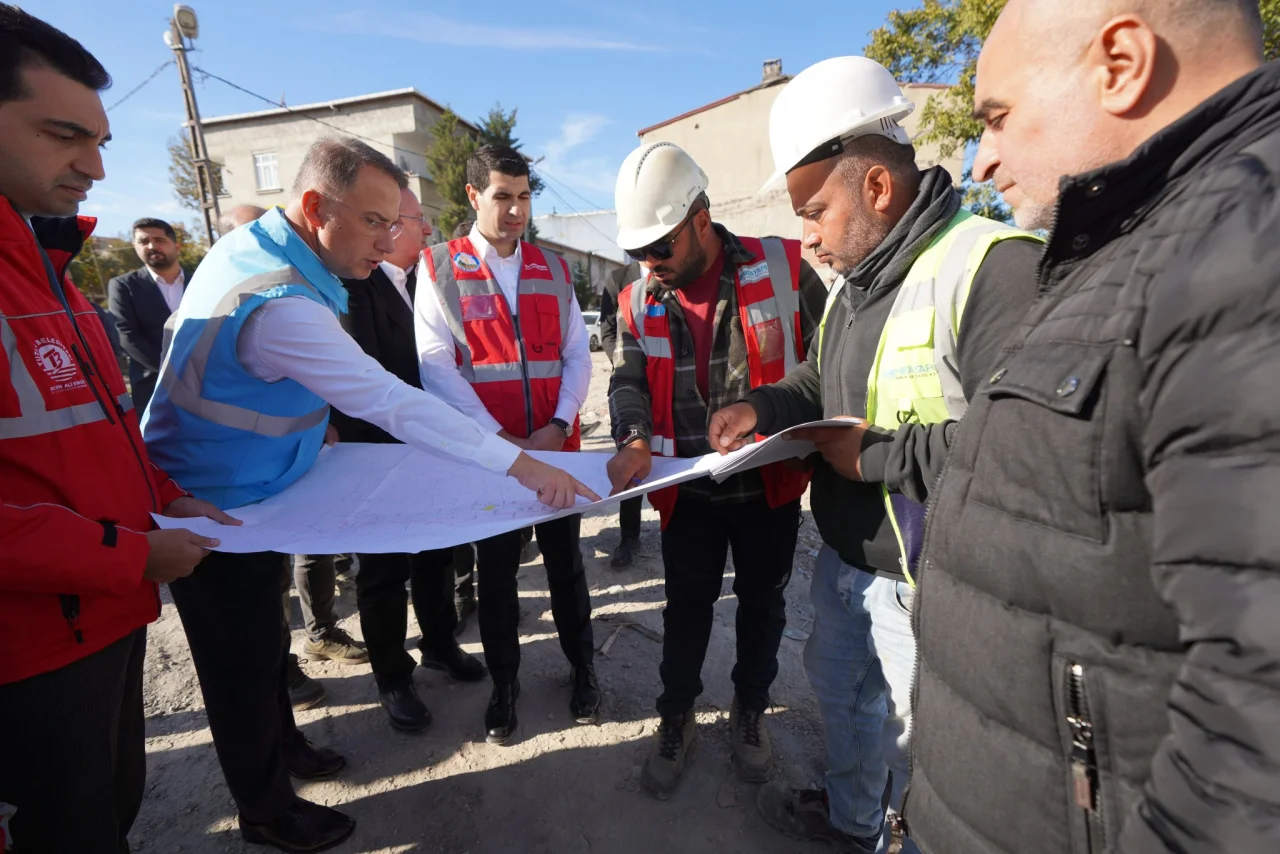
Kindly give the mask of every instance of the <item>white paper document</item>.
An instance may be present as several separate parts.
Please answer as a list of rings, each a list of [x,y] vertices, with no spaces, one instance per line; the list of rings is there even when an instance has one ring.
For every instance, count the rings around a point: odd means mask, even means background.
[[[236,553],[274,551],[289,554],[316,554],[414,552],[474,541],[620,501],[625,498],[705,476],[721,480],[734,473],[792,457],[805,456],[814,449],[811,443],[792,440],[784,433],[724,456],[713,454],[693,459],[654,458],[651,474],[641,485],[595,503],[579,497],[576,508],[552,512],[512,478],[402,445],[345,443],[324,449],[312,469],[288,489],[259,503],[227,511],[244,522],[241,527],[224,526],[206,519],[155,518],[160,528],[184,528],[221,540],[220,551]],[[532,452],[532,456],[568,471],[602,497],[611,490],[605,468],[612,454]],[[825,421],[802,426],[848,426],[849,422]]]

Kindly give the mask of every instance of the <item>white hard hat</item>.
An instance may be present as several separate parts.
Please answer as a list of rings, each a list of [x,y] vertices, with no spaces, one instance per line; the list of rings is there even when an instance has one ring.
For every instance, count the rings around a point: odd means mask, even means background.
[[[624,250],[639,249],[657,241],[673,230],[684,220],[695,201],[707,190],[709,182],[706,174],[683,149],[667,141],[643,145],[629,154],[620,168],[615,189],[615,203],[619,230],[617,243]]]
[[[804,70],[788,83],[775,100],[770,112],[770,139],[775,171],[760,191],[765,192],[778,186],[790,171],[803,164],[839,154],[849,139],[878,133],[905,145],[909,142],[908,134],[897,122],[914,110],[915,105],[907,99],[889,71],[882,65],[864,57],[844,56],[824,60]]]

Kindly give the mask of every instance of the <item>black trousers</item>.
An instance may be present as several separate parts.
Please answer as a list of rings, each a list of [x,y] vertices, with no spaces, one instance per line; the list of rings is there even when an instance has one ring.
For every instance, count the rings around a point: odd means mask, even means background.
[[[620,501],[619,514],[619,520],[621,537],[625,539],[638,539],[641,532],[642,497],[639,496]]]
[[[519,530],[477,542],[478,596],[478,619],[486,663],[495,682],[511,681],[517,677],[520,658],[518,627],[519,607],[516,575],[520,565],[520,554],[524,540]],[[580,516],[575,515],[534,526],[547,574],[553,617],[563,652],[571,665],[582,667],[592,662],[594,653],[589,594],[579,544]]]
[[[139,629],[102,650],[56,670],[0,686],[0,802],[18,809],[8,824],[15,854],[54,852],[109,854],[128,851],[126,838],[142,804],[146,771],[142,682],[146,640],[145,629]]]
[[[720,596],[728,548],[732,548],[735,571],[733,590],[738,602],[736,617],[737,660],[731,676],[743,709],[763,712],[769,705],[769,689],[778,671],[777,653],[785,624],[785,589],[790,578],[800,522],[800,500],[771,510],[763,497],[745,503],[715,504],[681,494],[662,538],[667,603],[663,613],[664,629],[663,655],[660,672],[664,690],[656,705],[663,717],[689,711],[703,690],[701,672],[713,625],[714,606]]]
[[[282,581],[287,583],[286,556],[277,553],[231,554],[215,552],[207,556],[190,576],[170,583],[170,591],[180,614],[200,683],[213,740],[225,779],[242,817],[253,823],[268,822],[289,808],[297,800],[282,756],[302,738],[295,725],[284,668],[290,637],[281,615]]]
[[[452,646],[457,617],[454,605],[454,548],[448,548],[413,554],[359,554],[360,570],[356,577],[357,601],[362,631],[378,690],[382,693],[410,682],[416,662],[405,648],[407,630],[407,605],[411,602],[423,636],[418,647],[425,652]]]

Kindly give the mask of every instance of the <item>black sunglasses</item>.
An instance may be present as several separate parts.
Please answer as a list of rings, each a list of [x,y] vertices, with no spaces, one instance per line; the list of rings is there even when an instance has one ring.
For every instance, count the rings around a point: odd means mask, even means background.
[[[671,259],[674,254],[674,242],[701,209],[701,205],[694,205],[685,219],[675,230],[663,239],[636,250],[626,250],[626,254],[635,261],[642,262],[651,257],[658,261],[665,261]]]

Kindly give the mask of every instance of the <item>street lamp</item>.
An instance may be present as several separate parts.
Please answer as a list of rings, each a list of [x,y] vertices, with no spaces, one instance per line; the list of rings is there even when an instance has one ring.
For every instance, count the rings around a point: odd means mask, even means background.
[[[220,216],[220,212],[212,161],[209,159],[187,57],[187,40],[194,40],[199,34],[198,18],[191,7],[175,3],[169,29],[164,32],[164,43],[174,51],[184,95],[190,151],[195,172],[208,243],[212,245],[215,239],[215,225]]]

